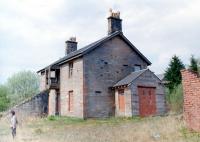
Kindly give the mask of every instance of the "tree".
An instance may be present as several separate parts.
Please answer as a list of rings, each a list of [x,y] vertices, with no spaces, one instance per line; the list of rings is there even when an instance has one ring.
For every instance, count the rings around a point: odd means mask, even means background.
[[[189,69],[195,72],[198,72],[198,60],[194,58],[193,54],[190,59],[190,64]]]
[[[8,97],[8,91],[6,86],[0,85],[0,112],[3,111],[4,111],[8,108],[10,101]]]
[[[19,102],[20,101],[24,100],[24,99],[32,96],[39,92],[39,79],[37,74],[30,71],[22,71],[12,75],[9,79],[8,77],[7,85],[9,89],[9,97],[11,98],[12,104],[15,104]]]
[[[168,86],[170,92],[172,92],[174,88],[180,84],[182,79],[180,70],[185,68],[185,67],[181,60],[176,55],[174,56],[173,56],[166,71],[165,72],[164,76],[165,80],[169,82],[167,85],[167,88]]]

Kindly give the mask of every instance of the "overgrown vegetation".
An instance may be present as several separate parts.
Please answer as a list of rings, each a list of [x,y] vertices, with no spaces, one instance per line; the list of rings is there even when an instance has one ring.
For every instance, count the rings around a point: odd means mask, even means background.
[[[36,73],[34,73],[30,71],[22,71],[12,75],[7,81],[4,85],[0,85],[0,112],[3,111],[4,111],[10,106],[16,105],[17,104],[23,100],[36,94],[39,92],[39,79]]]
[[[167,116],[163,117],[158,116],[154,117],[144,118],[135,117],[131,118],[116,118],[96,119],[92,119],[84,120],[76,118],[70,117],[60,117],[56,116],[47,118],[37,119],[32,119],[20,126],[17,132],[17,136],[15,140],[17,142],[29,141],[31,142],[35,141],[40,142],[58,142],[96,142],[139,142],[175,142],[173,141],[182,142],[196,142],[200,141],[199,134],[187,130],[181,118],[181,115],[175,115],[171,116]],[[10,136],[9,125],[4,122],[0,121],[0,141],[11,142],[13,141],[12,137]]]
[[[116,117],[118,118],[114,117],[107,118],[95,119],[91,119],[85,120],[80,118],[74,117],[57,116],[48,116],[48,117],[43,119],[44,121],[48,123],[50,122],[55,123],[72,124],[86,123],[95,124],[117,124],[121,122],[131,121],[133,122],[137,122],[139,121],[149,119],[147,118],[142,118],[138,116],[130,117]]]
[[[172,112],[181,113],[183,110],[183,89],[181,84],[177,86],[176,86],[171,93],[170,93],[168,89],[166,91],[166,97],[167,103],[170,108],[170,109]]]
[[[183,90],[181,82],[182,81],[181,74],[180,70],[185,68],[185,66],[181,60],[175,55],[176,56],[173,56],[165,73],[165,80],[169,82],[166,86],[166,97],[167,103],[170,108],[170,110],[174,112],[179,113],[183,111]],[[200,67],[200,60],[197,59],[193,56],[191,56],[190,61],[190,65],[188,65],[188,68],[193,71],[198,72]]]

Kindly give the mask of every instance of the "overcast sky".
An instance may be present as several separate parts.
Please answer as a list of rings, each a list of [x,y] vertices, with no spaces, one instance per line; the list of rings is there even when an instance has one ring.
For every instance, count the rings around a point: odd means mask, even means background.
[[[76,36],[77,38],[79,49],[88,44],[103,37],[107,34],[107,19],[109,12],[109,8],[121,12],[121,17],[123,20],[123,33],[152,63],[150,69],[156,73],[163,73],[167,66],[171,57],[175,54],[181,58],[186,65],[191,55],[192,54],[200,58],[200,0],[78,0],[5,0],[0,0],[0,83],[4,83],[9,76],[16,72],[23,70],[27,70],[36,71],[56,60],[64,56],[65,42],[70,36]]]

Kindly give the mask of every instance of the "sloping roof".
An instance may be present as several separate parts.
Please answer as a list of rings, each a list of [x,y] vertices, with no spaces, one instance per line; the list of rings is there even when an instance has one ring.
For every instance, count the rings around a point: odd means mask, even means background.
[[[129,84],[141,75],[148,70],[150,69],[144,69],[142,70],[141,70],[133,72],[118,82],[112,87],[115,87],[124,85],[128,85]]]
[[[164,74],[157,74],[157,76],[162,82],[164,79]]]
[[[73,59],[84,55],[85,54],[93,50],[100,45],[107,41],[116,36],[120,36],[126,43],[130,45],[130,47],[132,47],[134,51],[136,51],[141,57],[148,65],[151,65],[151,63],[137,48],[124,36],[122,32],[118,31],[112,34],[108,35],[103,38],[101,38],[101,39],[90,44],[80,49],[70,53],[70,54],[67,55],[46,67],[38,71],[39,72],[51,66],[56,65],[60,65]]]

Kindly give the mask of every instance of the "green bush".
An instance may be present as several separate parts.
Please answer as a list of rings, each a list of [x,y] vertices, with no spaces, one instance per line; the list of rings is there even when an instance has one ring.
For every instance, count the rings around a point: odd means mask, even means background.
[[[0,85],[0,112],[4,111],[8,108],[10,103],[10,99],[8,97],[8,91],[6,86]]]
[[[50,116],[48,116],[48,120],[51,121],[55,121],[56,119],[56,117],[52,115]]]
[[[168,90],[166,90],[166,97],[167,103],[169,106],[171,111],[174,112],[179,113],[183,111],[183,91],[181,83],[180,85],[176,86],[170,94],[170,91]]]

